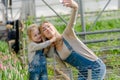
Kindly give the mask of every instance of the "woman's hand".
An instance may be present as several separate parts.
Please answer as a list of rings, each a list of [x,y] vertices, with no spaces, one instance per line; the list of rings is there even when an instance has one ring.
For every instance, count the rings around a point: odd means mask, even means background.
[[[54,35],[50,40],[51,44],[52,43],[56,41],[56,37]]]
[[[63,0],[62,3],[64,6],[69,7],[76,9],[78,8],[78,4],[73,0]]]

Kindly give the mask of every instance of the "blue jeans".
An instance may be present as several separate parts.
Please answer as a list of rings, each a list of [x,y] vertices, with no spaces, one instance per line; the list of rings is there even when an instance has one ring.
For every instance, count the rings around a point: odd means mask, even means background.
[[[30,80],[48,80],[48,77],[46,71],[44,71],[40,74],[36,72],[30,72],[29,79]]]
[[[48,80],[47,69],[46,62],[47,64],[45,56],[44,57],[43,52],[44,51],[40,50],[35,52],[37,53],[35,54],[33,59],[31,63],[29,63],[29,70],[28,68],[29,74],[29,80]]]
[[[103,80],[106,72],[106,67],[102,60],[101,59],[95,60],[97,61],[92,61],[82,56],[73,50],[71,46],[70,47],[69,43],[64,39],[63,38],[64,42],[68,48],[71,52],[71,53],[64,61],[71,65],[77,69],[79,70],[78,76],[78,80],[87,80],[88,76],[88,69],[91,69],[92,73],[91,75],[92,79],[93,80]]]

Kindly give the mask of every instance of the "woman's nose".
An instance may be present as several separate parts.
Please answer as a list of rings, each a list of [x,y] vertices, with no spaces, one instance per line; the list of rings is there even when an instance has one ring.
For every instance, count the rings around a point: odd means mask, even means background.
[[[47,27],[46,26],[45,31],[48,31],[50,29]]]

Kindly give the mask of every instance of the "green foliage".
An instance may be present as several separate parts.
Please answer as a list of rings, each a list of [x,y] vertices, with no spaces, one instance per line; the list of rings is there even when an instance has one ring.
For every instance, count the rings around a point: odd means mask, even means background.
[[[5,54],[9,52],[8,48],[9,50],[8,45],[5,41],[4,41],[0,41],[0,51],[4,53]]]
[[[34,23],[34,17],[32,16],[28,16],[28,18],[25,22],[25,25],[28,26],[33,23]]]
[[[60,33],[62,33],[66,26],[65,25],[61,26],[57,25],[56,28],[59,32]]]
[[[106,20],[98,21],[95,26],[93,26],[91,31],[101,30],[105,30],[114,29],[120,28],[119,26],[120,22],[120,19],[113,19],[111,20]],[[92,23],[88,24],[87,23],[86,30],[89,30],[91,27]]]

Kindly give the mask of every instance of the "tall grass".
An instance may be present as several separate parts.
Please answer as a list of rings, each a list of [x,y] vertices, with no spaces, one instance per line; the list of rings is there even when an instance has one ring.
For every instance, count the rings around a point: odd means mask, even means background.
[[[0,41],[0,66],[1,64],[0,69],[0,80],[28,80],[28,75],[27,66],[23,66],[25,67],[23,69],[21,63],[19,60],[17,56],[18,55],[12,54],[9,52],[8,44],[4,41]]]

